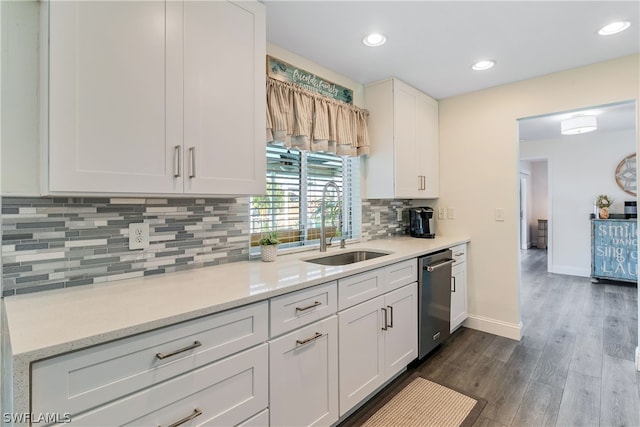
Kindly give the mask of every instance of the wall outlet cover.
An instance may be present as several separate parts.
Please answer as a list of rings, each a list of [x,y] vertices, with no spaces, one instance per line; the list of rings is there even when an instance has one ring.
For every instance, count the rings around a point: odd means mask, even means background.
[[[438,219],[442,220],[446,219],[446,212],[444,207],[438,207]]]
[[[381,218],[380,211],[376,211],[375,213],[374,211],[374,224],[376,225],[380,225],[381,221]]]
[[[129,249],[132,250],[141,249],[145,249],[149,247],[149,223],[129,223]]]

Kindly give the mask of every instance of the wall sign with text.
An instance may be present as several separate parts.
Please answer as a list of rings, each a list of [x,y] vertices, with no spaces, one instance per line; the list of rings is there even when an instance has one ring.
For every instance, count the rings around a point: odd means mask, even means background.
[[[636,219],[618,219],[601,220],[591,219],[592,231],[592,257],[591,276],[596,279],[600,278],[636,282],[638,270],[638,247],[637,224]]]
[[[311,73],[275,58],[267,55],[267,75],[275,79],[296,84],[310,91],[315,92],[327,97],[350,104],[353,102],[353,91],[349,89],[321,78]]]

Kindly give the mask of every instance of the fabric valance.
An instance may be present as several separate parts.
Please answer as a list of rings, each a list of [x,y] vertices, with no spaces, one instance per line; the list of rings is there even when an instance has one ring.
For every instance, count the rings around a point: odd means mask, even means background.
[[[325,152],[348,156],[357,156],[369,154],[369,138],[367,130],[367,121],[368,111],[312,92],[292,83],[284,82],[267,77],[267,131],[266,136],[268,144],[278,144],[294,149]]]

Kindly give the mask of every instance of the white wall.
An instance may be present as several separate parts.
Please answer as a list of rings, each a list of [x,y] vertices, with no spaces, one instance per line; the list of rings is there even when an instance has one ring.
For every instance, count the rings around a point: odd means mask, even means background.
[[[594,212],[593,203],[597,194],[609,194],[614,200],[611,213],[624,213],[624,201],[636,199],[620,189],[615,182],[614,173],[619,162],[636,150],[635,130],[614,132],[593,132],[581,135],[566,136],[540,141],[529,141],[520,143],[520,155],[522,159],[547,158],[550,166],[550,203],[551,207],[550,222],[550,240],[552,244],[548,268],[550,272],[588,277],[590,273],[590,227],[589,214]]]
[[[521,329],[519,310],[519,247],[518,165],[519,157],[517,119],[592,106],[638,99],[640,87],[640,54],[622,58],[441,100],[439,108],[441,193],[439,206],[457,206],[457,217],[453,220],[440,221],[439,226],[445,234],[465,233],[471,237],[468,265],[469,273],[469,326],[509,337],[519,338]],[[497,222],[494,218],[496,208],[504,208],[505,221]]]

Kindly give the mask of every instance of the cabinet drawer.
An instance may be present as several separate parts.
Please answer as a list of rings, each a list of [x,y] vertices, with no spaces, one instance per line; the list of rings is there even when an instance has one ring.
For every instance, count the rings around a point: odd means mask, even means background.
[[[273,298],[270,301],[271,337],[276,336],[306,325],[337,312],[337,282],[333,281],[328,283]]]
[[[237,425],[268,407],[268,347],[267,343],[197,369],[93,410],[87,413],[72,417],[71,425],[130,425],[163,426],[170,425],[188,417],[193,417],[190,423],[184,422],[189,426],[212,425]]]
[[[269,426],[269,410],[267,409],[263,411],[238,425],[237,427],[264,427]]]
[[[384,292],[384,269],[381,268],[341,279],[338,280],[338,309],[342,310],[380,295]]]
[[[384,272],[385,282],[384,291],[387,292],[417,281],[417,261],[416,258],[397,263],[384,268]]]
[[[32,411],[38,413],[69,413],[74,415],[147,387],[268,340],[268,305],[266,301],[178,324],[45,360],[36,362],[32,366]]]
[[[453,259],[455,260],[453,264],[451,265],[455,265],[466,261],[466,244],[461,244],[451,248],[452,254]]]

